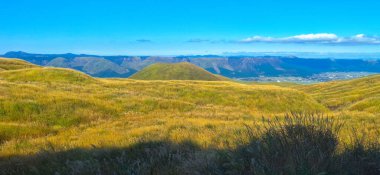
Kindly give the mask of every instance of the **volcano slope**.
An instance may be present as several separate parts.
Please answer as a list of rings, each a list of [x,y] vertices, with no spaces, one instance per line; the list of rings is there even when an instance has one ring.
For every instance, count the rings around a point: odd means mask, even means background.
[[[190,63],[186,62],[179,63],[175,63],[171,64],[165,63],[157,63],[149,66],[138,72],[130,77],[131,79],[144,80],[194,80],[215,81],[219,81],[228,80],[228,78],[223,77],[219,75],[215,75],[207,71],[202,68]]]

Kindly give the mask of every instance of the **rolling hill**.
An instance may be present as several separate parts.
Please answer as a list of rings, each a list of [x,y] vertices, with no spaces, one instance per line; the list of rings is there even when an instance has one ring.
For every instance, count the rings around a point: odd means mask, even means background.
[[[147,80],[195,80],[216,81],[221,81],[226,80],[228,79],[221,76],[215,75],[197,66],[187,62],[182,62],[180,63],[171,64],[157,63],[149,66],[138,72],[130,77],[130,79]]]
[[[0,58],[0,71],[3,70],[13,70],[29,68],[35,68],[40,66],[38,66],[33,64],[25,61],[24,60],[16,59]]]
[[[264,114],[272,115],[288,113],[294,111],[323,112],[328,110],[306,94],[296,90],[269,85],[249,85],[226,81],[183,81],[177,80],[155,81],[145,81],[126,79],[98,79],[70,69],[54,68],[28,68],[16,70],[4,70],[0,72],[0,125],[4,126],[0,131],[0,137],[5,137],[7,142],[3,146],[2,153],[16,151],[13,142],[20,138],[34,140],[46,135],[54,135],[58,132],[74,136],[78,133],[66,133],[64,128],[71,128],[79,126],[86,128],[94,128],[103,127],[104,121],[122,123],[132,120],[136,117],[141,117],[145,124],[125,126],[127,130],[140,130],[153,121],[152,126],[164,125],[161,129],[167,129],[173,125],[173,121],[181,120],[198,121],[207,121],[211,123],[215,121],[232,122],[243,120],[251,121],[259,119]],[[174,78],[212,80],[221,80],[222,78],[213,75],[202,69],[188,63],[180,63],[175,65],[159,64],[157,71],[164,71]],[[78,144],[64,139],[65,144]],[[120,137],[130,137],[121,133]],[[101,137],[95,140],[100,141]],[[26,147],[23,151],[27,151]]]
[[[298,89],[303,91],[313,96],[316,100],[333,110],[341,110],[360,111],[364,111],[372,113],[380,113],[380,75],[374,75],[370,76],[351,80],[330,82],[304,86],[298,86]]]
[[[362,91],[355,92],[355,84],[367,90],[366,97],[377,95],[379,91],[370,87],[379,83],[376,76],[349,82],[337,82],[329,84],[320,84],[327,90],[322,89],[317,85],[299,87],[292,84],[280,84],[284,87],[267,84],[246,84],[230,81],[218,81],[223,79],[189,63],[167,64],[156,64],[149,67],[141,73],[141,79],[170,79],[158,81],[127,79],[112,79],[96,78],[70,69],[35,67],[10,70],[21,66],[5,66],[10,60],[5,60],[0,76],[0,174],[179,174],[184,171],[205,170],[202,172],[225,172],[233,174],[247,174],[232,172],[236,167],[247,170],[239,164],[243,161],[250,167],[252,158],[261,158],[252,155],[256,150],[271,156],[285,152],[293,147],[283,149],[285,145],[292,145],[294,140],[305,137],[307,142],[294,142],[296,149],[309,143],[310,147],[302,147],[307,157],[325,157],[316,152],[319,156],[310,156],[309,150],[326,146],[325,135],[336,139],[324,125],[320,126],[323,132],[314,132],[313,127],[308,126],[312,133],[298,125],[290,127],[279,125],[291,139],[286,139],[279,143],[271,124],[266,123],[266,119],[272,119],[277,116],[281,122],[288,113],[330,113],[331,111],[312,97],[326,104],[322,99],[332,92],[338,96],[345,92],[363,96]],[[376,139],[379,123],[378,117],[374,114],[375,121],[368,117],[345,117],[350,126],[358,126],[366,129]],[[259,131],[253,128],[268,128],[269,132],[263,140],[255,140],[260,138]],[[266,140],[274,144],[274,147],[259,144]],[[321,120],[296,120],[299,122],[310,121],[314,124]],[[337,140],[332,140],[334,151]],[[312,167],[320,161],[311,161]],[[172,79],[193,79],[184,81]],[[297,155],[292,153],[281,157]],[[363,121],[371,125],[363,125]],[[278,162],[276,156],[273,162]],[[293,88],[300,88],[303,92]],[[341,160],[339,157],[333,160]]]
[[[27,68],[29,69],[24,69],[5,71],[0,72],[0,80],[6,80],[12,82],[31,82],[52,83],[52,82],[59,83],[88,83],[93,82],[96,80],[91,77],[81,72],[75,71],[70,69],[58,68]]]

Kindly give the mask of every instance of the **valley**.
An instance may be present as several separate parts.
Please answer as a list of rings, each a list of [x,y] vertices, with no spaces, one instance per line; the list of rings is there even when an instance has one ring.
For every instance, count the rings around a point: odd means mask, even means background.
[[[315,74],[311,76],[307,77],[294,77],[290,76],[278,77],[264,77],[266,76],[255,77],[237,78],[237,80],[244,81],[267,82],[278,82],[276,83],[287,82],[301,84],[312,84],[331,81],[342,80],[348,80],[367,76],[372,75],[377,73],[365,72],[324,72],[326,73]]]

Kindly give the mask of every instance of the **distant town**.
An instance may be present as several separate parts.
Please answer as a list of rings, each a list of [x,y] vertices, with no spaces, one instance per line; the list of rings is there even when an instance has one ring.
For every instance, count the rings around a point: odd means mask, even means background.
[[[367,72],[327,72],[325,73],[315,74],[311,76],[307,77],[284,76],[274,77],[259,76],[259,77],[238,78],[236,78],[237,80],[246,81],[268,82],[290,82],[302,84],[311,84],[315,83],[331,81],[342,80],[347,80],[372,75],[377,73]]]

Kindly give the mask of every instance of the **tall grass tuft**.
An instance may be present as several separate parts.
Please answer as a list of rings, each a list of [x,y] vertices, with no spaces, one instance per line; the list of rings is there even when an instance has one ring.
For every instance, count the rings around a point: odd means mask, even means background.
[[[380,174],[380,157],[379,144],[371,143],[368,147],[368,142],[356,135],[350,137],[355,140],[353,144],[346,144],[340,143],[339,133],[343,126],[341,122],[332,118],[318,114],[292,114],[286,115],[285,119],[276,118],[273,120],[267,120],[265,127],[252,128],[247,126],[248,130],[251,134],[251,142],[247,145],[243,145],[234,152],[230,153],[231,157],[226,164],[228,169],[232,169],[231,174],[300,174],[304,175],[321,174]]]
[[[344,149],[340,153],[338,159],[340,167],[335,167],[341,170],[341,174],[365,174],[376,175],[380,174],[380,142],[377,140],[372,138],[368,138],[366,134],[360,135],[357,133],[364,133],[356,129],[353,129],[351,140],[348,144],[344,144]],[[377,136],[380,136],[380,132],[377,132]]]

